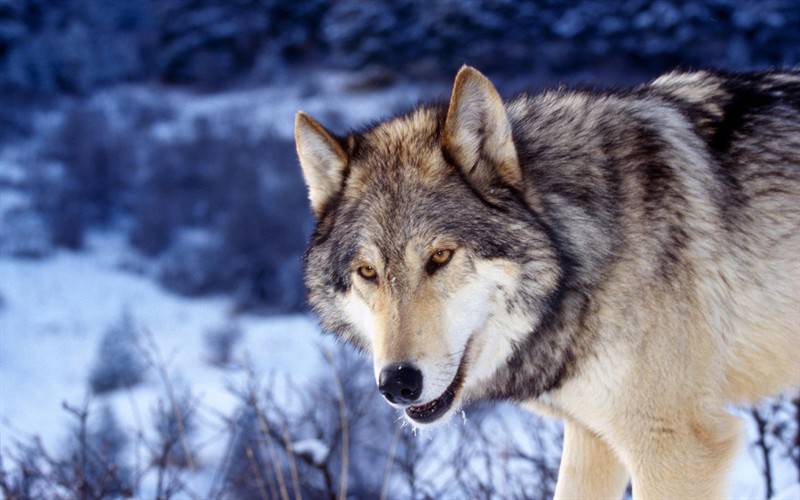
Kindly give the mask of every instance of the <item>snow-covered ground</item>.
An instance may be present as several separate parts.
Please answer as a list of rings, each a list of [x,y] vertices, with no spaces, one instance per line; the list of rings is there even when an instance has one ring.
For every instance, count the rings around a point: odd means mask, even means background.
[[[97,358],[98,345],[106,329],[126,311],[133,317],[138,327],[151,335],[165,361],[172,383],[189,387],[198,400],[201,412],[210,418],[216,413],[231,414],[238,401],[228,387],[243,382],[244,372],[223,369],[210,363],[205,334],[210,330],[234,322],[240,325],[243,335],[234,352],[234,359],[250,359],[257,374],[287,377],[299,384],[309,382],[323,362],[319,345],[330,345],[331,339],[320,336],[314,319],[302,315],[269,318],[245,316],[231,317],[231,302],[225,298],[186,299],[166,292],[149,278],[119,269],[120,259],[127,253],[116,239],[108,236],[92,238],[88,252],[75,253],[62,251],[45,260],[27,260],[0,258],[0,295],[5,298],[0,314],[0,426],[4,446],[16,439],[40,436],[48,447],[58,448],[70,418],[62,408],[62,401],[79,407],[88,395],[89,373]],[[92,404],[111,403],[123,425],[136,430],[141,424],[137,419],[149,415],[157,398],[165,393],[158,373],[148,373],[145,383],[132,389],[94,398]]]
[[[750,444],[756,439],[757,431],[755,424],[751,418],[746,418],[744,443],[731,471],[730,476],[730,490],[731,498],[739,500],[760,499],[765,498],[766,486],[761,472],[762,466],[761,454]],[[793,463],[780,451],[774,450],[772,456],[774,500],[800,500],[800,483],[797,476],[798,472]]]

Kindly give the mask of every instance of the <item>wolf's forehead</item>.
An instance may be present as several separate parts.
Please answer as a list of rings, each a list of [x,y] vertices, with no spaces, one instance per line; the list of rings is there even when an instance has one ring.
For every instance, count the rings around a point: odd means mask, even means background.
[[[344,232],[344,236],[354,242],[353,247],[371,246],[381,259],[399,264],[409,259],[409,247],[422,252],[434,238],[451,232],[442,227],[452,223],[457,208],[463,208],[465,200],[454,168],[445,161],[441,148],[441,129],[445,110],[434,108],[420,108],[406,115],[391,119],[353,137],[350,169],[341,201],[348,225],[352,230]]]
[[[444,117],[443,109],[436,107],[422,107],[405,114],[386,120],[367,130],[361,134],[364,140],[375,143],[408,142],[428,142],[432,140],[438,140]]]
[[[396,260],[401,260],[408,255],[409,248],[427,245],[441,232],[441,221],[434,216],[438,212],[436,198],[420,191],[416,193],[410,191],[403,193],[385,191],[374,195],[363,207],[361,224],[364,229],[364,235],[369,236],[370,241],[386,257],[392,256]]]
[[[359,253],[367,253],[361,256],[370,260],[379,259],[394,266],[401,265],[410,259],[415,263],[418,255],[426,252],[439,239],[455,237],[453,232],[446,227],[458,216],[453,216],[453,209],[447,207],[451,193],[443,193],[420,186],[395,186],[387,189],[376,189],[364,194],[359,200],[353,200],[352,211],[348,211],[346,218],[352,225],[353,230],[344,233],[345,238],[352,238],[356,248],[360,249]]]
[[[437,176],[442,171],[441,143],[442,111],[437,108],[421,108],[406,114],[383,122],[363,132],[355,134],[353,138],[354,142],[352,164],[352,175],[362,182],[389,180],[394,183],[401,182],[404,178],[423,181]]]

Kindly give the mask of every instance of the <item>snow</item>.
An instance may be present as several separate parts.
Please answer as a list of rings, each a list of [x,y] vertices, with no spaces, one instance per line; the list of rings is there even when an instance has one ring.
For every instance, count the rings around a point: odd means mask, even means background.
[[[774,496],[772,500],[796,500],[800,499],[800,483],[796,483],[782,490],[778,490],[778,493]]]
[[[327,445],[322,441],[315,439],[303,439],[292,444],[293,452],[297,455],[308,457],[312,463],[319,465],[323,465],[330,451]]]
[[[23,260],[0,257],[0,294],[5,302],[0,311],[0,432],[5,447],[9,438],[23,440],[33,435],[41,436],[46,445],[55,448],[60,444],[69,418],[61,407],[63,401],[79,406],[87,397],[87,379],[94,362],[99,342],[107,326],[117,320],[123,310],[129,311],[139,326],[150,333],[166,362],[169,375],[178,386],[190,383],[204,414],[230,413],[238,402],[228,388],[244,381],[244,374],[224,370],[208,364],[204,332],[231,320],[231,302],[225,298],[185,299],[168,293],[146,277],[122,271],[116,267],[122,243],[111,237],[93,237],[87,253],[59,252],[47,260]],[[315,321],[305,315],[268,318],[242,316],[238,320],[245,336],[235,349],[234,358],[251,360],[254,373],[286,378],[297,384],[309,382],[323,363],[318,344],[332,342],[320,336]],[[124,427],[139,428],[136,413],[149,415],[163,389],[156,373],[149,373],[146,384],[106,397],[96,397],[94,403],[107,402],[112,404]]]
[[[757,430],[755,424],[751,418],[744,418],[745,438],[739,454],[736,459],[729,475],[731,499],[760,499],[765,497],[765,485],[760,472],[762,467],[762,457],[749,445],[757,438]],[[793,463],[782,454],[782,450],[778,446],[771,452],[771,458],[773,477],[773,487],[775,494],[772,498],[784,500],[789,499],[800,500],[800,495],[786,496],[786,492],[797,491],[796,487],[800,486],[797,476],[798,472]],[[734,410],[735,413],[744,413]]]

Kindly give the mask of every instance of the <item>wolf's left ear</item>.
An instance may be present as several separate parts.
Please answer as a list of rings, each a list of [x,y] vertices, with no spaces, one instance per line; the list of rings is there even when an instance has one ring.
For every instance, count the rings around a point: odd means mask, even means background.
[[[295,135],[296,147],[304,178],[308,188],[311,207],[315,215],[319,217],[328,201],[341,189],[343,177],[348,161],[348,156],[338,141],[316,121],[301,111],[296,114],[295,123]]]
[[[444,147],[463,170],[468,179],[479,188],[486,188],[498,177],[507,184],[517,188],[522,188],[522,175],[512,135],[512,129],[502,99],[492,83],[482,74],[474,68],[465,65],[459,71],[455,79],[444,128]]]

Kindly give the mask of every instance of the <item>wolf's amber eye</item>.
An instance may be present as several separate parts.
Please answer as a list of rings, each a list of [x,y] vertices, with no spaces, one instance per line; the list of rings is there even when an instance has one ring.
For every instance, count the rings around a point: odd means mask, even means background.
[[[439,250],[434,253],[431,257],[431,261],[435,264],[440,265],[444,265],[449,261],[452,256],[453,251],[445,249],[446,250]]]
[[[374,267],[370,266],[360,266],[357,270],[358,274],[364,279],[368,281],[372,281],[376,279],[377,273]]]
[[[448,263],[451,259],[454,251],[447,249],[440,249],[433,253],[430,258],[426,266],[426,269],[429,274],[431,274]]]

